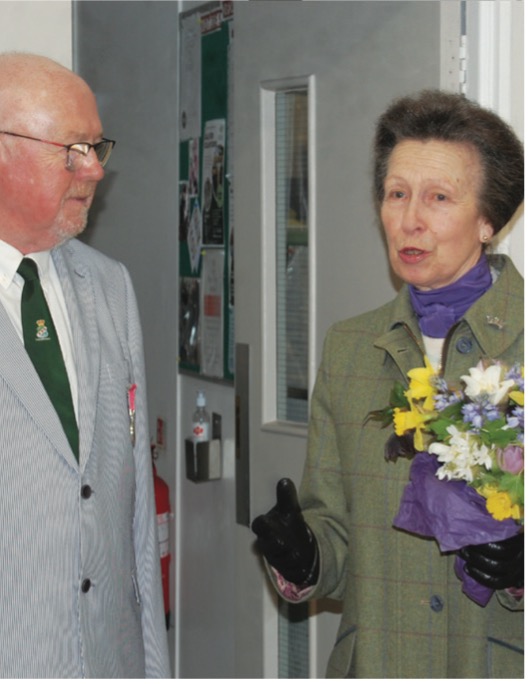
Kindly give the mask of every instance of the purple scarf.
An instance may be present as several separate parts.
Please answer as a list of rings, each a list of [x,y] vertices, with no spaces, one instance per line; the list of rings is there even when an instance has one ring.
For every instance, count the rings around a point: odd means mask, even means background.
[[[490,270],[486,257],[483,253],[477,264],[459,279],[455,282],[441,288],[425,291],[419,290],[413,286],[409,285],[409,289],[412,306],[418,318],[421,331],[427,336],[437,338],[444,338],[449,330],[465,313],[491,286],[492,280]]]

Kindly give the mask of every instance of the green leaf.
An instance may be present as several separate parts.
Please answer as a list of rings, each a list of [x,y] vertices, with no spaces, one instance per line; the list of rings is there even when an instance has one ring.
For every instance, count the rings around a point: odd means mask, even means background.
[[[390,403],[391,407],[400,408],[408,408],[409,406],[408,400],[405,394],[405,389],[401,383],[395,382],[390,395]]]
[[[478,490],[481,486],[482,487],[489,485],[496,485],[498,482],[498,478],[489,471],[480,471],[474,480],[470,483],[472,487]]]
[[[518,431],[514,428],[507,428],[504,419],[500,419],[493,421],[486,421],[480,432],[483,442],[488,446],[493,446],[504,447],[517,441]]]
[[[390,395],[390,405],[382,409],[376,410],[369,412],[362,424],[366,424],[368,421],[373,420],[380,422],[382,428],[386,427],[393,422],[393,416],[394,408],[409,408],[408,400],[405,395],[405,389],[400,383],[396,381],[393,386]]]
[[[439,417],[435,420],[429,423],[428,426],[429,431],[434,433],[439,440],[444,441],[448,434],[447,428],[454,423],[450,420]]]
[[[464,401],[459,402],[455,403],[448,406],[439,413],[439,419],[445,419],[449,422],[454,424],[460,421],[462,417],[461,414],[462,408]]]
[[[499,490],[508,492],[513,502],[520,505],[524,504],[524,479],[522,474],[515,475],[511,473],[504,473],[499,480]]]
[[[371,420],[377,421],[381,423],[381,428],[386,427],[392,423],[393,419],[393,409],[389,407],[381,410],[376,410],[369,412],[364,421],[363,424],[364,425]]]

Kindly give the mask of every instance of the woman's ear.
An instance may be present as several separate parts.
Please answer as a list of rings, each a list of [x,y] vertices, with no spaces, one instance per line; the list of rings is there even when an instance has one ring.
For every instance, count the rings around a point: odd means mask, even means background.
[[[482,219],[479,226],[479,231],[480,241],[485,244],[489,243],[494,235],[494,230],[491,224],[486,219]]]

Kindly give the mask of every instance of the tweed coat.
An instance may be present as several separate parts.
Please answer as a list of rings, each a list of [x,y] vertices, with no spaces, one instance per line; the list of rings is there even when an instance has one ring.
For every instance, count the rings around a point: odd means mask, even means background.
[[[466,597],[454,572],[454,554],[441,554],[435,542],[393,528],[392,523],[409,475],[410,461],[402,458],[396,463],[384,461],[384,445],[393,428],[382,429],[377,421],[364,422],[369,412],[388,406],[391,387],[396,380],[405,383],[407,370],[424,365],[421,334],[405,287],[392,302],[377,310],[336,324],[328,332],[312,401],[308,455],[299,496],[306,521],[318,540],[321,567],[319,581],[309,598],[328,596],[343,601],[343,614],[337,638],[328,666],[327,677],[386,678],[444,678],[523,677],[523,612],[506,609],[499,601],[501,591],[483,609]],[[459,378],[484,357],[508,362],[523,361],[523,280],[507,256],[488,257],[498,277],[492,288],[475,303],[447,337],[444,349],[443,373],[448,382],[457,386]]]
[[[142,340],[135,297],[126,268],[74,239],[52,251],[70,318],[79,387],[80,461],[76,461],[51,403],[5,311],[0,304],[0,483],[3,491],[0,500],[0,677],[5,678],[149,678],[170,677],[161,586],[146,402]],[[137,383],[136,441],[134,447],[129,432],[127,389]]]

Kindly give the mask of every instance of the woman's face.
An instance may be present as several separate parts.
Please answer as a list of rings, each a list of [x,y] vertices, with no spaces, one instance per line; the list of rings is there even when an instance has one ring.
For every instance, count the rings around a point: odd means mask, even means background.
[[[443,287],[459,279],[478,262],[482,251],[482,244],[492,237],[494,230],[478,210],[478,193],[482,178],[482,171],[477,151],[468,145],[437,140],[420,141],[411,139],[400,142],[391,153],[384,185],[384,197],[381,207],[381,217],[386,236],[391,266],[396,274],[404,281],[422,290],[428,290]]]

